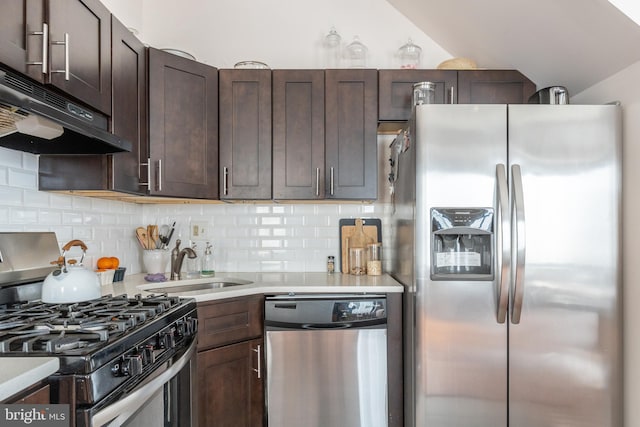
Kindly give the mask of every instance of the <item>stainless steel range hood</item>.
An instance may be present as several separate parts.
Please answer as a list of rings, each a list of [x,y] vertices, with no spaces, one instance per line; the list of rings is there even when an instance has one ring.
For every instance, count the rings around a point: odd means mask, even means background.
[[[104,154],[131,151],[132,146],[130,142],[113,134],[108,131],[108,117],[71,101],[63,96],[14,73],[0,69],[0,146],[36,154]]]

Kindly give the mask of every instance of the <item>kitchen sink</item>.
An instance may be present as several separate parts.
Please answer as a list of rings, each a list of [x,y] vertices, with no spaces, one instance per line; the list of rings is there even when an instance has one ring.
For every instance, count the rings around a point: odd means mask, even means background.
[[[200,283],[177,284],[173,286],[161,286],[153,288],[146,288],[145,291],[150,292],[173,293],[177,293],[199,291],[204,291],[242,285],[247,285],[253,283],[252,281],[238,279],[224,278],[219,278],[211,281]]]

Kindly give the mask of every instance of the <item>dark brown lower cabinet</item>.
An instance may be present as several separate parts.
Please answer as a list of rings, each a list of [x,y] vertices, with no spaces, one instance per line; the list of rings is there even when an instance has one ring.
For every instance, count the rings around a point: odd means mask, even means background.
[[[255,339],[205,351],[198,353],[197,359],[199,400],[198,409],[199,426],[234,427],[254,427],[263,425],[264,411],[264,403],[263,372],[259,372],[263,366],[262,359],[263,339]]]
[[[196,384],[198,397],[197,408],[198,425],[202,427],[257,427],[265,425],[264,392],[264,366],[263,323],[264,297],[259,295],[198,303],[198,344]]]
[[[50,385],[45,382],[40,382],[33,385],[26,389],[7,399],[6,403],[19,404],[50,404]]]

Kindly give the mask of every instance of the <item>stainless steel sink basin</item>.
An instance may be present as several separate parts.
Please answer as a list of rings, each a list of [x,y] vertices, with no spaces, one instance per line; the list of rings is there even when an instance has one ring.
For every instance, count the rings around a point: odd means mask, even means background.
[[[253,283],[252,281],[237,279],[229,279],[221,278],[219,279],[215,279],[211,281],[202,283],[180,284],[156,287],[157,288],[147,288],[144,290],[150,292],[171,293],[177,293],[197,291],[204,291],[229,287],[241,285],[245,285]]]

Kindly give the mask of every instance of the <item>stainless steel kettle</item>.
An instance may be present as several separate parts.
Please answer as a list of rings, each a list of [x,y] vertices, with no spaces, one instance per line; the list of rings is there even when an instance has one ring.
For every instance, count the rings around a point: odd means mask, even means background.
[[[82,262],[86,253],[87,247],[81,240],[73,240],[64,245],[62,254],[57,260],[50,262],[59,266],[46,277],[43,283],[41,300],[46,303],[70,303],[81,302],[99,298],[101,297],[100,281],[96,273],[91,270],[84,267]],[[83,254],[79,263],[74,260],[67,261],[65,256],[72,246],[78,246],[82,248]]]

